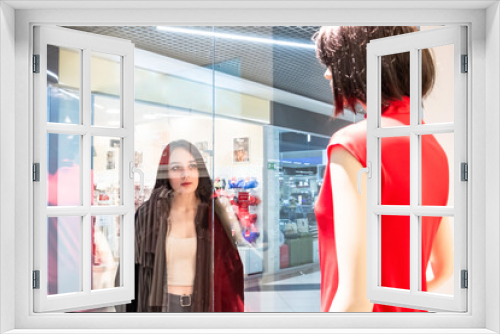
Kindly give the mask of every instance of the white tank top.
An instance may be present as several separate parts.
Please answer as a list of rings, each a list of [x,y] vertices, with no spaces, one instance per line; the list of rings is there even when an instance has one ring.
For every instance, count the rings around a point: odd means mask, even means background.
[[[167,237],[166,255],[167,269],[167,284],[171,286],[193,286],[196,268],[196,261],[197,241],[197,237],[187,238]]]

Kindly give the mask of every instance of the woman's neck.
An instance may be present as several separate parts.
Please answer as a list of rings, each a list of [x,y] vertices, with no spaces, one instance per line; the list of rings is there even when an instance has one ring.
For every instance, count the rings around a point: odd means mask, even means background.
[[[176,208],[177,209],[191,209],[197,207],[198,203],[198,200],[195,194],[175,194],[175,192],[172,201],[172,206]]]

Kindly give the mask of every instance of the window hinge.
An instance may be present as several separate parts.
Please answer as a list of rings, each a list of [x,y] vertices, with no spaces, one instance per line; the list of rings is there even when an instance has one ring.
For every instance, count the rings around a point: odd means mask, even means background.
[[[40,55],[35,54],[34,56],[33,54],[33,73],[39,73],[40,71]]]
[[[33,176],[32,180],[35,182],[39,182],[40,180],[40,164],[38,163],[34,163],[33,166]]]
[[[33,286],[32,284],[33,289],[40,289],[40,271],[38,270],[34,270],[33,273],[33,278],[32,276],[33,282]]]
[[[465,54],[461,55],[461,73],[468,73],[468,55],[463,55]]]
[[[468,181],[468,164],[466,163],[461,163],[461,181]]]
[[[463,289],[467,289],[468,287],[468,271],[466,270],[461,270],[461,288]]]

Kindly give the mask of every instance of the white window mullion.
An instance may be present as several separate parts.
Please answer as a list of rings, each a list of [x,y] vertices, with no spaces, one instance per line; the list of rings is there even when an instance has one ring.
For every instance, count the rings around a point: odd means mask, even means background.
[[[399,127],[379,128],[373,130],[373,135],[380,138],[395,137],[409,136],[410,132],[411,131],[409,127],[405,126],[400,126],[402,127],[397,126]]]
[[[78,135],[82,136],[89,133],[93,136],[114,137],[126,137],[130,132],[124,129],[120,128],[92,127],[81,125],[74,124],[56,123],[47,123],[46,128],[47,133],[63,134],[74,135]]]
[[[128,131],[122,128],[109,128],[93,126],[89,131],[92,136],[113,137],[126,137],[130,135],[130,131]]]
[[[419,183],[418,175],[419,175],[418,137],[413,130],[418,124],[418,116],[420,108],[419,87],[420,80],[414,80],[419,77],[420,68],[418,60],[419,58],[419,53],[417,49],[410,49],[410,127],[411,131],[410,136],[410,207],[414,207],[418,205]],[[412,212],[410,216],[410,290],[412,294],[418,291],[419,279],[419,261],[418,228],[418,217]]]
[[[47,132],[46,127],[47,111],[45,107],[44,112],[34,112],[34,163],[40,163],[40,182],[33,183],[34,199],[34,209],[33,222],[35,237],[40,236],[38,240],[43,240],[46,242],[38,242],[34,244],[33,251],[33,270],[40,270],[40,288],[35,290],[34,297],[35,305],[44,305],[48,291],[48,275],[47,242],[48,238],[46,208],[47,210],[47,163],[42,163],[47,161]],[[47,43],[44,34],[41,34],[39,30],[35,30],[34,47],[34,52],[40,56],[40,62],[39,67],[40,73],[46,73],[47,69]],[[34,101],[35,105],[47,106],[47,75],[35,75],[33,80],[34,84]]]
[[[47,123],[46,125],[46,129],[47,133],[63,134],[72,135],[78,135],[82,136],[86,134],[88,132],[88,128],[82,125],[76,124],[54,123]],[[80,110],[84,110],[81,107]]]
[[[455,213],[454,207],[442,206],[420,206],[412,207],[408,206],[386,205],[378,205],[371,208],[371,212],[380,215],[408,215],[411,213],[415,214],[418,216],[430,216],[439,217],[443,216],[450,217],[454,217]]]
[[[91,138],[90,130],[91,122],[91,70],[90,63],[91,52],[88,48],[84,48],[82,55],[82,73],[81,77],[82,101],[81,107],[82,113],[82,124],[86,130],[82,141],[83,145],[81,163],[80,169],[83,173],[81,189],[83,190],[82,195],[82,201],[83,207],[86,213],[83,218],[82,245],[81,249],[82,257],[82,266],[81,270],[83,286],[83,293],[90,294],[91,290],[92,250],[91,216],[90,212],[91,202]]]
[[[450,168],[454,168],[455,181],[454,179],[455,210],[454,249],[455,247],[454,266],[454,295],[466,301],[468,289],[462,289],[460,280],[461,270],[468,269],[467,258],[467,224],[459,225],[456,222],[463,222],[467,221],[467,194],[468,182],[461,181],[461,163],[469,163],[468,172],[469,177],[472,175],[471,168],[473,168],[469,162],[467,152],[467,107],[468,103],[467,98],[467,94],[463,94],[463,87],[467,87],[467,75],[463,74],[460,69],[457,63],[454,69],[455,121],[455,133],[465,134],[462,136],[455,135],[454,140],[455,150],[454,161],[450,163]],[[454,51],[454,59],[461,59],[461,55],[467,54],[467,46],[465,42],[466,31],[466,27],[461,27],[460,34],[456,39]],[[468,272],[469,280],[473,279],[473,273]],[[469,60],[469,67],[468,71],[471,72],[472,61]],[[465,301],[461,307],[465,309]]]
[[[431,124],[417,125],[411,129],[413,132],[419,135],[439,134],[444,133],[454,133],[454,127],[455,127],[453,123],[440,123],[436,124]]]
[[[122,222],[121,228],[123,232],[120,236],[123,245],[134,245],[135,241],[134,232],[135,192],[131,191],[125,192],[124,189],[134,189],[134,177],[130,178],[130,164],[135,165],[134,150],[134,91],[134,52],[133,51],[123,55],[122,60],[121,72],[122,76],[121,85],[121,92],[122,126],[125,133],[122,140],[122,155],[123,163],[121,183],[122,191],[122,205],[126,208],[128,213],[122,216],[121,222]],[[121,247],[121,260],[123,265],[120,266],[120,270],[121,286],[127,289],[127,294],[131,300],[134,298],[134,247]]]
[[[371,162],[372,178],[368,183],[373,183],[373,187],[367,187],[367,208],[371,208],[381,205],[378,201],[380,197],[380,189],[379,185],[380,171],[380,156],[379,152],[380,148],[380,139],[374,135],[374,131],[378,128],[380,120],[378,116],[380,113],[380,80],[381,76],[380,71],[380,57],[373,55],[370,56],[371,51],[368,47],[367,52],[367,78],[375,78],[374,82],[367,86],[367,104],[368,110],[373,110],[373,116],[367,118],[367,162]],[[381,280],[380,264],[381,258],[379,249],[380,239],[380,215],[367,209],[367,292],[375,291],[380,284]]]

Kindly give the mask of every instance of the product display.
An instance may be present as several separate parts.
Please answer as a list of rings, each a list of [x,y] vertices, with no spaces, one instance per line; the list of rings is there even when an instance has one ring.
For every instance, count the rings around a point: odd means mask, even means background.
[[[296,174],[301,169],[289,169],[286,174],[280,178],[280,195],[279,228],[284,237],[284,245],[280,246],[280,268],[284,268],[302,265],[314,262],[313,249],[314,240],[317,240],[317,229],[314,211],[314,204],[321,180],[317,174],[304,175]]]
[[[234,212],[239,222],[242,235],[248,243],[255,243],[261,234],[257,225],[258,219],[258,215],[255,209],[261,202],[260,198],[254,193],[249,193],[257,188],[259,183],[255,177],[252,177],[232,177],[228,182],[228,190],[225,190],[226,183],[224,178],[216,177],[215,182],[218,195],[227,197],[230,201]]]
[[[244,178],[240,177],[239,178],[233,177],[229,182],[229,189],[252,189],[257,187],[258,183],[255,177],[248,177]]]

